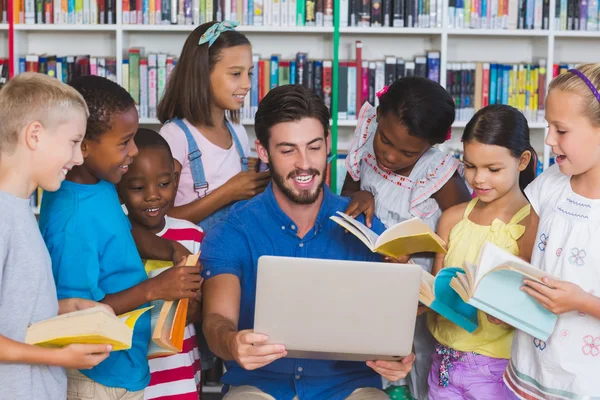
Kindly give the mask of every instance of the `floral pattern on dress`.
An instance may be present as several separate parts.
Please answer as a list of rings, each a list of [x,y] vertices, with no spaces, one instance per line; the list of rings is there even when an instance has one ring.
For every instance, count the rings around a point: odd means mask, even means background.
[[[540,351],[544,351],[545,350],[547,346],[546,342],[536,338],[533,339],[533,340],[535,347],[539,349]]]
[[[590,355],[594,357],[600,355],[600,337],[594,337],[591,335],[587,335],[583,338],[584,344],[582,347],[582,351],[585,356]]]
[[[571,249],[571,254],[569,257],[569,263],[576,266],[581,267],[585,265],[585,260],[584,260],[587,254],[586,254],[585,250],[576,248],[572,248],[574,249]]]
[[[549,237],[549,236],[543,233],[540,236],[540,240],[537,247],[542,252],[544,252],[546,249],[547,244]]]

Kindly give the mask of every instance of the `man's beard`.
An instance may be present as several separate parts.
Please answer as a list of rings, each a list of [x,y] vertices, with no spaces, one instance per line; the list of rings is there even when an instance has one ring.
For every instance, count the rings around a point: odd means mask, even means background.
[[[297,204],[306,204],[304,205],[312,204],[317,200],[324,186],[324,178],[319,170],[312,168],[305,170],[297,169],[288,174],[287,179],[290,180],[297,175],[304,174],[313,175],[315,180],[320,179],[320,180],[315,191],[311,193],[311,190],[302,190],[298,193],[286,185],[286,179],[275,171],[272,160],[269,160],[273,180],[282,193],[291,201]]]

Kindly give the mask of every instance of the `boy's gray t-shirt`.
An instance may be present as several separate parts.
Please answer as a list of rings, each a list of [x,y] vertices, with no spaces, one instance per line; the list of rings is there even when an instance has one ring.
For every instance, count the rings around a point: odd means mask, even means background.
[[[28,200],[16,197],[0,190],[0,335],[23,343],[28,325],[57,315],[58,311],[57,295],[53,278],[50,258]],[[66,396],[66,374],[63,368],[43,365],[10,364],[0,363],[0,399],[35,399],[64,400]]]

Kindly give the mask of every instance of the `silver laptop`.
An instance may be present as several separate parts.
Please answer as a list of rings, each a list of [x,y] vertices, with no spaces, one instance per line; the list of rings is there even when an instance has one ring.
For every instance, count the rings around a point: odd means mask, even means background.
[[[410,354],[412,349],[422,270],[418,265],[385,263],[262,256],[258,262],[254,331],[269,336],[269,343],[284,344],[288,353],[288,357],[355,361],[399,359]]]

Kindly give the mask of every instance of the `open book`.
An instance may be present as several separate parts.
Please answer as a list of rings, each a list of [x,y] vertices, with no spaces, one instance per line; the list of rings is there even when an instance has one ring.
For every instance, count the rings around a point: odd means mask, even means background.
[[[28,329],[26,334],[25,343],[46,347],[62,347],[73,343],[96,344],[109,344],[113,345],[113,351],[124,350],[131,348],[133,329],[140,316],[152,307],[141,308],[116,317],[102,305],[91,308],[64,314],[32,324]]]
[[[155,300],[151,303],[154,307],[151,316],[152,341],[149,343],[148,356],[150,359],[179,353],[183,350],[183,346],[187,315],[189,301],[187,298],[174,301]],[[152,269],[148,271],[149,278],[154,277],[172,267],[164,267],[162,268]],[[196,265],[199,254],[187,256],[186,266],[192,266]]]
[[[538,269],[516,256],[507,252],[488,242],[480,250],[477,265],[466,263],[462,269],[458,269],[450,281],[450,285],[463,301],[490,315],[499,319],[516,328],[544,341],[549,337],[554,329],[557,319],[556,315],[546,309],[534,299],[521,290],[524,277],[544,285],[541,278],[552,276]]]
[[[475,331],[478,327],[478,317],[477,309],[471,305],[464,302],[456,292],[451,288],[450,283],[455,277],[457,273],[462,272],[463,269],[448,267],[441,270],[435,277],[426,271],[422,272],[422,279],[420,287],[420,302],[427,306],[439,314],[471,333]]]
[[[331,216],[330,218],[360,239],[371,251],[396,258],[410,254],[425,252],[433,252],[446,253],[446,243],[420,219],[415,218],[401,222],[388,228],[379,236],[362,223],[343,213],[338,211],[338,216]]]

